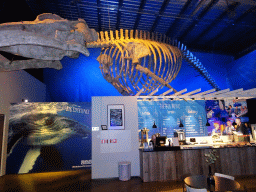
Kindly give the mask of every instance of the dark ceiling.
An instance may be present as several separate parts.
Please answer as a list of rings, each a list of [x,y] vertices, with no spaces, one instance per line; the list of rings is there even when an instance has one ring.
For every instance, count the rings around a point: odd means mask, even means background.
[[[254,50],[256,46],[256,0],[119,0],[121,1],[113,0],[1,0],[0,5],[0,23],[17,21],[34,20],[38,14],[45,13],[53,13],[69,20],[76,20],[81,17],[86,21],[89,27],[93,28],[97,31],[106,31],[120,29],[130,29],[147,31],[164,34],[169,37],[176,39],[186,45],[189,50],[231,55],[238,58]]]

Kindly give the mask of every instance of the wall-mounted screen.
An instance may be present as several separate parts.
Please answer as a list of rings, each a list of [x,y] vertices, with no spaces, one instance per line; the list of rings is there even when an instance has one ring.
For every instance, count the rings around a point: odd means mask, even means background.
[[[124,105],[108,105],[108,129],[111,130],[118,130],[126,128],[124,126]]]

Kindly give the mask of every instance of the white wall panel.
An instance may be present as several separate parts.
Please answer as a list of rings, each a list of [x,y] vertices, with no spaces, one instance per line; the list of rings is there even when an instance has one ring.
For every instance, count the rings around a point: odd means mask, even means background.
[[[119,97],[92,97],[92,127],[99,127],[99,130],[92,131],[92,179],[105,178],[109,178],[118,177],[118,162],[127,161],[131,161],[131,176],[140,176],[139,159],[138,118],[137,105],[137,97],[131,97],[121,96]],[[107,105],[111,104],[123,104],[125,113],[125,130],[102,130],[100,125],[107,125]],[[110,139],[116,139],[116,143],[110,143]],[[102,141],[102,139],[108,140],[108,143]]]

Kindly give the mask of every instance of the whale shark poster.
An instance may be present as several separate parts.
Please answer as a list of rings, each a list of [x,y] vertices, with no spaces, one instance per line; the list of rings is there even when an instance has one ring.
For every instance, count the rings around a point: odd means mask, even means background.
[[[29,102],[27,103],[11,104],[10,113],[8,137],[6,174],[28,173],[32,173],[81,169],[91,169],[91,103],[81,103],[53,102],[37,103]]]

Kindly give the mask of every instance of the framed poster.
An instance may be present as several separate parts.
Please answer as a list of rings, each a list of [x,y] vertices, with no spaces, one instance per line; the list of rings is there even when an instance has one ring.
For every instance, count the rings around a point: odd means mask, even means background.
[[[111,130],[120,130],[124,129],[124,105],[108,105],[108,129]]]

